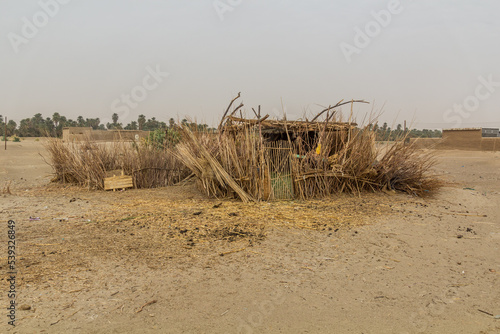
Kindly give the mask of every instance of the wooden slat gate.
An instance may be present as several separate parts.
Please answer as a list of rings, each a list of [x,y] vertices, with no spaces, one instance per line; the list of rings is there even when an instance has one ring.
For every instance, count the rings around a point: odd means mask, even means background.
[[[266,164],[268,167],[268,175],[269,199],[294,199],[293,180],[291,168],[292,149],[287,141],[278,141],[274,142],[266,143]]]

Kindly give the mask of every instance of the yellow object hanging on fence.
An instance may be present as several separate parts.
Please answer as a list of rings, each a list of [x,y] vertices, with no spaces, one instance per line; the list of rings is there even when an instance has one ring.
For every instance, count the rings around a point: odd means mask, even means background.
[[[321,144],[318,144],[318,147],[316,149],[316,154],[319,155],[321,154]]]

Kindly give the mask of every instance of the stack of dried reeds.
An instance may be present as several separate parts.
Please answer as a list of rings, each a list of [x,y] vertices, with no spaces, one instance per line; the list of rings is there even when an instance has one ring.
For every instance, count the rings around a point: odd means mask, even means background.
[[[106,172],[121,169],[127,175],[132,175],[135,188],[151,188],[172,185],[184,179],[190,172],[176,157],[170,148],[159,148],[144,142],[96,142],[89,139],[67,143],[55,138],[49,138],[45,144],[50,156],[50,164],[53,168],[55,176],[53,180],[65,183],[73,183],[93,189],[103,189],[103,180],[106,176]]]
[[[194,133],[187,127],[183,127],[183,141],[177,145],[176,150],[178,159],[197,176],[200,182],[202,187],[208,195],[219,196],[227,196],[232,192],[236,193],[245,203],[254,199],[243,189],[235,178],[238,174],[234,174],[235,170],[225,163],[227,160],[217,154],[223,152],[227,154],[233,153],[235,146],[226,144],[226,150],[221,150],[216,145],[217,137],[212,134],[201,132]],[[237,158],[237,153],[233,157]]]
[[[395,142],[387,143],[378,147],[375,140],[375,134],[368,126],[363,129],[348,130],[347,136],[341,136],[335,140],[327,140],[320,144],[336,146],[334,150],[327,149],[318,155],[309,154],[310,159],[304,159],[296,163],[295,172],[295,183],[300,198],[308,198],[328,195],[339,192],[345,192],[358,193],[364,190],[397,190],[420,196],[440,187],[441,182],[430,172],[435,161],[431,154],[418,151],[414,146],[405,144],[406,136],[399,137]]]

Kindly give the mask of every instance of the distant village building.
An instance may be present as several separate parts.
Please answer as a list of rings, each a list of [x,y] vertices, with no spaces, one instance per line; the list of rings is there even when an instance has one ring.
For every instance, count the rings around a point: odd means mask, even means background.
[[[442,134],[442,138],[413,138],[411,141],[419,148],[451,149],[466,150],[500,151],[500,130],[497,128],[457,128],[453,129],[443,129]]]
[[[80,141],[84,140],[101,141],[138,141],[142,138],[148,138],[150,131],[132,130],[94,130],[90,127],[64,127],[63,130],[63,141],[65,142]]]

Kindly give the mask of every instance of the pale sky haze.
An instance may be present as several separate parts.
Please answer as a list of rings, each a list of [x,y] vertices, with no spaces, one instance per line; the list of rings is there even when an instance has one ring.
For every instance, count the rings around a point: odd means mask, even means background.
[[[304,1],[222,0],[218,1],[114,0],[31,1],[21,0],[0,0],[0,114],[17,121],[41,112],[46,118],[57,112],[74,119],[80,115],[90,118],[99,117],[103,121],[110,118],[116,107],[120,107],[120,122],[127,124],[141,114],[163,120],[188,116],[212,124],[217,123],[229,101],[240,91],[247,110],[260,104],[264,113],[281,118],[282,100],[289,119],[301,117],[305,110],[309,116],[342,99],[365,99],[373,104],[354,107],[358,121],[372,110],[384,110],[381,120],[389,123],[415,120],[416,128],[435,128],[493,126],[500,127],[500,1],[426,0],[377,1],[327,0]],[[130,107],[121,101],[122,94],[130,94],[134,88],[136,94],[146,92],[147,96]],[[33,24],[36,15],[42,22],[35,36],[26,37],[26,20]],[[372,13],[384,13],[397,4],[398,11],[380,24]],[[44,23],[41,3],[49,4],[57,1],[57,7]],[[355,45],[358,30],[370,39],[361,47]],[[356,48],[349,61],[342,50],[342,43]],[[149,73],[157,68],[169,74],[156,81]],[[366,27],[373,29],[366,34]]]

